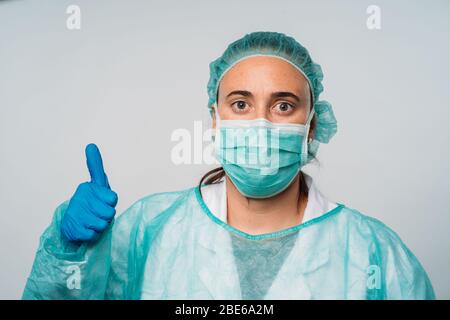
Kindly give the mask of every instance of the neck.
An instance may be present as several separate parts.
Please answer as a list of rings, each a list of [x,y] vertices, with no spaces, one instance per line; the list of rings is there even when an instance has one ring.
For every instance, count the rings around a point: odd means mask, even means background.
[[[301,223],[308,199],[300,193],[300,173],[294,180],[288,188],[274,197],[262,199],[254,199],[243,196],[236,188],[230,179],[226,175],[227,183],[227,223],[236,228],[244,232],[251,234],[257,234],[270,233],[291,227]]]

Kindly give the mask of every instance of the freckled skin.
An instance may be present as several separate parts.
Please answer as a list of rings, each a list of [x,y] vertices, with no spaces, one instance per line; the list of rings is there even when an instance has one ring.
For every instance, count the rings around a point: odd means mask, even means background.
[[[234,65],[231,69],[226,72],[219,85],[219,93],[217,102],[219,115],[222,120],[249,120],[259,118],[265,118],[271,122],[305,124],[311,107],[311,100],[309,84],[304,76],[293,66],[289,63],[276,57],[257,56],[247,58]],[[227,175],[227,205],[228,209],[227,218],[229,224],[247,233],[256,234],[272,232],[299,224],[302,220],[308,198],[299,197],[299,175],[295,178],[293,182],[287,189],[273,197],[262,199],[252,199],[241,195]],[[291,97],[272,97],[272,92],[290,92],[299,97],[299,101]],[[237,90],[243,90],[251,92],[251,96],[241,94],[228,97],[228,94]],[[312,125],[308,136],[313,137],[314,129]],[[213,128],[215,128],[215,116],[213,112]]]
[[[218,107],[219,114],[222,119],[232,120],[237,119],[248,119],[265,118],[270,121],[277,122],[305,124],[311,105],[311,101],[309,85],[304,76],[294,67],[290,63],[275,57],[258,56],[256,57],[250,57],[241,61],[232,67],[224,76],[221,81],[219,86]],[[289,91],[301,98],[300,103],[290,97],[271,98],[271,93],[279,91]],[[275,106],[283,102],[295,105],[295,108],[289,112],[279,112],[280,108]],[[252,93],[253,97],[248,97],[241,95],[234,95],[229,98],[225,97],[234,90],[246,90]],[[237,112],[236,101],[241,101],[246,103],[245,112]],[[215,127],[215,115],[213,115],[213,127]]]

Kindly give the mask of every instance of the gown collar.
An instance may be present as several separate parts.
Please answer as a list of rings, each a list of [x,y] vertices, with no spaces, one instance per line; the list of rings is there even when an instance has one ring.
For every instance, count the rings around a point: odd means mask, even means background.
[[[303,223],[318,217],[332,210],[337,207],[337,203],[330,200],[322,194],[311,176],[303,172],[302,172],[309,190],[308,193],[308,199],[302,222]],[[203,200],[211,212],[213,214],[218,218],[225,223],[227,223],[226,182],[224,178],[221,182],[204,187],[202,187],[202,194]]]

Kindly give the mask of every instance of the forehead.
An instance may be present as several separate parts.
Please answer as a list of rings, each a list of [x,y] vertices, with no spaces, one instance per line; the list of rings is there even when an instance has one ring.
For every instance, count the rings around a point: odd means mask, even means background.
[[[290,90],[302,92],[310,89],[307,81],[303,74],[295,67],[290,63],[280,58],[269,56],[253,56],[244,59],[238,62],[226,72],[220,82],[220,88],[226,90],[232,90],[238,88],[245,88],[249,90],[254,89],[256,90],[261,87],[283,90]]]

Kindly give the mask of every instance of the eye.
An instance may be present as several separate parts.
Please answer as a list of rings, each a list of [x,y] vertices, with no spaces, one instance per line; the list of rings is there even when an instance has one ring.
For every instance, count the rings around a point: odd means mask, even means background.
[[[233,111],[240,113],[245,112],[248,106],[246,102],[241,100],[240,100],[231,104]]]
[[[286,102],[282,102],[274,106],[275,112],[281,114],[285,115],[286,114],[290,114],[288,113],[292,112],[295,107],[292,105]]]

